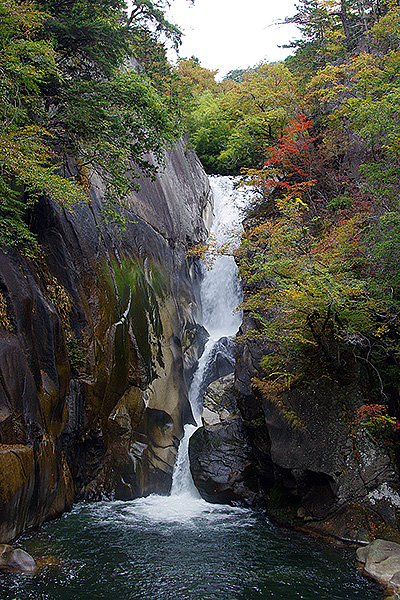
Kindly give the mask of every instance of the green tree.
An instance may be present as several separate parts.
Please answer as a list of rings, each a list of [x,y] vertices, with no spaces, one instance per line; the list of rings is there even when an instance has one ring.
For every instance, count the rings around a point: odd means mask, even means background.
[[[175,44],[179,38],[179,31],[164,19],[161,3],[139,0],[133,4],[129,16],[120,0],[71,0],[67,1],[49,0],[43,3],[41,12],[17,0],[0,0],[0,42],[2,49],[0,57],[0,100],[3,119],[0,137],[1,195],[1,243],[6,244],[33,240],[23,219],[25,208],[33,202],[38,194],[47,194],[68,206],[88,198],[87,192],[91,174],[97,171],[106,183],[107,215],[121,220],[116,208],[135,185],[139,172],[154,176],[155,169],[146,159],[146,153],[154,152],[161,164],[164,146],[172,142],[179,130],[170,109],[171,103],[159,81],[158,88],[134,60],[135,48],[139,47],[147,31],[155,53],[160,51],[157,35],[170,37]]]
[[[238,171],[243,167],[249,167],[260,165],[263,159],[264,148],[270,141],[279,137],[290,118],[294,116],[299,97],[295,77],[283,63],[262,63],[242,77],[244,80],[230,88],[223,97],[221,104],[222,109],[225,114],[225,119],[229,122],[231,131],[225,150],[220,153],[219,160],[221,165],[233,171]]]
[[[286,17],[283,22],[297,25],[301,34],[300,38],[290,43],[286,47],[295,48],[296,52],[286,60],[287,65],[300,75],[304,81],[308,81],[311,75],[325,66],[345,57],[350,52],[364,47],[369,51],[371,47],[371,30],[381,17],[385,15],[390,7],[396,0],[385,2],[378,0],[362,0],[355,2],[348,0],[301,0],[296,6],[297,12],[292,16]]]
[[[199,59],[195,57],[179,59],[175,68],[175,71],[178,76],[179,80],[178,86],[180,95],[185,98],[190,100],[196,97],[196,95],[205,91],[210,91],[216,93],[221,89],[215,79],[218,70],[210,70],[201,66]]]
[[[396,74],[400,66],[399,34],[400,8],[395,8],[371,29],[371,41],[380,52],[368,53],[361,53],[339,64],[329,65],[315,75],[310,84],[310,96],[316,100],[320,114],[324,112],[328,127],[331,131],[335,130],[348,146],[355,132],[364,140],[367,148],[366,161],[361,168],[364,178],[364,187],[369,196],[388,210],[397,207],[397,198],[400,191],[399,183],[400,169],[399,157],[400,145],[399,113],[400,107],[400,89]]]
[[[193,101],[191,109],[187,115],[186,122],[187,129],[192,143],[205,169],[209,173],[227,173],[221,165],[219,159],[220,154],[225,150],[231,133],[230,126],[221,107],[222,95],[217,96],[208,90],[202,93],[197,95]]]
[[[230,130],[230,126],[220,104],[229,85],[225,82],[217,82],[215,77],[219,71],[203,68],[198,59],[194,57],[189,59],[180,59],[174,71],[178,79],[176,87],[181,102],[182,118],[185,129],[189,135],[191,142],[205,169],[209,173],[226,173],[219,161],[219,155],[225,149]]]
[[[40,89],[58,80],[58,74],[54,50],[48,42],[37,38],[48,15],[34,9],[29,5],[21,4],[11,1],[0,2],[0,44],[2,50],[0,54],[0,112],[1,116],[0,153],[0,243],[7,245],[16,243],[27,246],[32,251],[34,239],[23,219],[26,207],[34,201],[35,195],[46,190],[57,200],[70,205],[84,197],[84,192],[73,182],[67,180],[58,174],[54,155],[48,143],[52,136],[46,127],[46,112]]]
[[[267,377],[279,378],[283,372],[289,379],[313,369],[338,375],[343,374],[348,366],[353,346],[362,346],[366,338],[378,330],[374,320],[375,303],[368,294],[366,281],[359,277],[355,268],[362,257],[358,233],[364,218],[355,216],[332,226],[324,236],[315,236],[312,219],[308,217],[308,206],[299,199],[284,197],[275,201],[280,214],[272,219],[268,219],[247,234],[243,242],[245,251],[244,258],[239,258],[239,269],[246,282],[246,292],[243,306],[259,323],[255,335],[260,336],[274,349],[273,356],[268,354],[262,362]]]

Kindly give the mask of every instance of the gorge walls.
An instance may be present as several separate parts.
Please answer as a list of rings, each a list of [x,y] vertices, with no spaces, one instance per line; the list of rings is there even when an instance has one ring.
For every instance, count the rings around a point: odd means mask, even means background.
[[[0,542],[9,541],[23,531],[59,514],[71,505],[74,498],[130,498],[153,492],[167,492],[170,486],[172,470],[183,424],[191,419],[186,390],[196,361],[199,341],[194,317],[196,304],[196,264],[185,258],[187,246],[207,238],[206,222],[211,213],[209,184],[197,157],[182,142],[166,154],[165,170],[155,182],[142,179],[140,191],[130,194],[126,206],[127,228],[123,232],[103,221],[102,181],[94,181],[91,191],[92,201],[67,212],[44,198],[38,203],[31,214],[31,227],[38,237],[42,254],[28,260],[13,250],[0,254]]]

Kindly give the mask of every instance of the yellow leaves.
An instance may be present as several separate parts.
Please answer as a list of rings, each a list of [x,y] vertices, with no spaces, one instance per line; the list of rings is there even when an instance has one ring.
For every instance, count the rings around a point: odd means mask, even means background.
[[[394,137],[390,144],[386,144],[382,145],[382,148],[388,151],[388,153],[392,156],[398,156],[400,153],[400,137]]]
[[[214,80],[219,70],[210,70],[200,66],[198,59],[193,58],[187,59],[183,58],[178,60],[177,66],[174,69],[180,80],[178,84],[181,94],[188,96],[209,90],[215,93],[219,91],[219,84]]]
[[[340,2],[337,0],[317,0],[317,4],[321,7],[325,8],[330,12],[334,12],[332,11],[339,12],[340,10]]]
[[[14,35],[20,31],[27,35],[31,35],[42,27],[43,23],[49,16],[47,13],[34,9],[32,4],[28,3],[18,3],[13,0],[0,0],[0,19],[1,23],[0,32],[0,39],[10,35]]]
[[[212,268],[216,259],[220,256],[235,254],[235,243],[230,239],[222,243],[218,243],[216,238],[214,235],[210,235],[206,243],[199,243],[189,248],[186,252],[186,256],[194,257],[202,261],[205,267],[208,269]]]
[[[245,260],[238,254],[239,270],[246,283],[246,293],[242,308],[250,312],[259,322],[259,332],[269,343],[278,345],[279,352],[320,351],[327,355],[337,356],[335,348],[340,343],[345,343],[352,331],[370,332],[374,307],[369,302],[365,282],[353,272],[353,262],[360,255],[360,232],[365,223],[365,214],[361,213],[332,225],[321,238],[312,236],[307,225],[307,205],[299,198],[281,198],[276,201],[279,215],[258,224],[256,230],[246,232]]]
[[[14,175],[34,193],[47,193],[55,200],[66,207],[70,207],[78,202],[87,201],[88,197],[82,186],[57,174],[57,165],[52,164],[55,158],[54,154],[42,139],[49,132],[36,126],[30,126],[0,133],[0,169],[4,175]]]
[[[258,378],[253,378],[251,382],[253,387],[261,393],[263,398],[275,405],[288,425],[294,429],[305,428],[305,426],[301,419],[294,410],[289,407],[287,403],[283,399],[283,395],[286,390],[290,388],[290,383],[294,376],[289,373],[281,373],[279,377],[274,380],[262,380]]]
[[[46,290],[49,297],[52,303],[56,308],[63,322],[63,324],[69,328],[69,317],[70,313],[73,303],[72,299],[69,293],[58,281],[55,277],[48,275],[48,281],[46,285]]]
[[[228,116],[229,113],[235,123],[239,119],[252,120],[256,117],[260,118],[260,123],[264,126],[285,125],[288,119],[292,115],[298,95],[298,89],[295,76],[291,72],[283,63],[260,63],[255,69],[246,73],[243,81],[234,86],[225,96],[223,100],[223,106]]]
[[[390,331],[390,329],[387,324],[382,324],[384,325],[379,326],[376,330],[372,335],[377,338],[381,338],[382,337]]]
[[[7,305],[6,300],[3,295],[3,294],[0,293],[0,326],[3,326],[6,330],[10,331],[11,329],[11,325],[7,312]]]
[[[79,159],[77,162],[77,167],[78,171],[79,181],[86,193],[89,194],[90,190],[90,184],[91,186],[89,170],[85,164],[83,164]]]
[[[398,42],[400,34],[400,9],[397,0],[386,0],[389,10],[390,11],[375,24],[372,30],[372,34],[377,41],[382,41],[390,44]]]
[[[307,98],[309,99],[316,98],[320,101],[329,101],[336,98],[340,93],[348,89],[343,80],[346,74],[346,67],[343,65],[336,65],[330,64],[316,74],[311,80],[307,87],[309,91]]]
[[[55,52],[50,43],[46,41],[35,39],[34,35],[49,15],[35,10],[29,3],[17,3],[12,0],[0,0],[0,72],[2,76],[0,95],[0,113],[3,126],[7,126],[10,120],[15,120],[16,115],[24,111],[26,100],[30,97],[38,96],[40,92],[38,83],[47,77],[57,75]],[[33,106],[29,104],[32,111]]]
[[[399,12],[399,1],[397,0],[386,0],[386,2],[385,2],[389,10],[389,14],[390,12],[392,17],[393,15],[393,11]]]
[[[297,206],[305,208],[308,212],[309,209],[308,205],[299,198],[295,198],[294,200],[294,204],[297,208]]]
[[[368,94],[372,88],[370,87],[373,80],[380,77],[382,70],[381,64],[381,59],[375,55],[364,52],[359,54],[342,64],[332,64],[319,71],[311,80],[307,87],[308,90],[307,99],[312,100],[316,100],[321,103],[326,102],[338,102],[337,108],[333,110],[330,116],[331,119],[337,117],[339,112],[343,113],[349,99],[362,97]]]
[[[191,247],[186,251],[186,255],[189,256],[194,257],[198,259],[203,259],[206,253],[211,247],[215,247],[215,237],[213,240],[210,235],[210,238],[209,243],[205,244],[206,243],[199,243]]]

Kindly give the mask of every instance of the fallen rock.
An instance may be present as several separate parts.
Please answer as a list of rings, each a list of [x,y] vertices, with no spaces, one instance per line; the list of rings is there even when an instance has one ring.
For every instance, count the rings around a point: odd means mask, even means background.
[[[203,410],[202,416],[203,424],[208,426],[217,424],[221,422],[221,421],[220,417],[218,413],[212,411],[205,407]]]
[[[32,575],[36,573],[38,568],[36,561],[26,552],[19,548],[16,549],[9,545],[5,544],[0,544],[0,570],[11,573],[19,573]]]
[[[201,392],[205,391],[209,384],[220,379],[232,374],[235,366],[234,349],[234,343],[232,339],[227,337],[222,337],[214,345],[210,355],[208,365],[204,372],[201,389]]]
[[[257,473],[252,463],[251,450],[242,421],[239,418],[225,421],[211,426],[204,426],[198,429],[190,439],[189,446],[190,467],[195,484],[203,498],[207,501],[214,503],[221,503],[242,502],[246,504],[256,504],[260,498],[260,488]]]
[[[395,594],[400,591],[400,544],[381,539],[377,539],[366,546],[357,550],[356,555],[356,563],[361,567],[363,574],[373,579],[386,587],[388,592]]]

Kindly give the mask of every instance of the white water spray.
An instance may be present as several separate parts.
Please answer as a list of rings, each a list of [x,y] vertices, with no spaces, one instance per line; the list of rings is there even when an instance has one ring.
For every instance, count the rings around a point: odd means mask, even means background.
[[[233,337],[240,327],[242,316],[238,308],[241,301],[241,286],[237,276],[237,267],[233,257],[224,255],[217,257],[211,269],[205,270],[200,291],[203,319],[202,325],[206,328],[210,336],[201,357],[189,391],[189,400],[197,426],[191,425],[185,425],[184,436],[181,441],[174,470],[171,497],[188,496],[194,499],[201,498],[191,477],[188,449],[190,437],[201,424],[202,406],[203,400],[202,395],[204,375],[213,357],[213,350],[217,342],[223,337]],[[244,194],[234,189],[234,179],[227,177],[210,178],[214,199],[214,219],[210,234],[218,244],[229,242],[231,250],[237,245],[241,229],[240,220],[240,207],[243,203]]]

